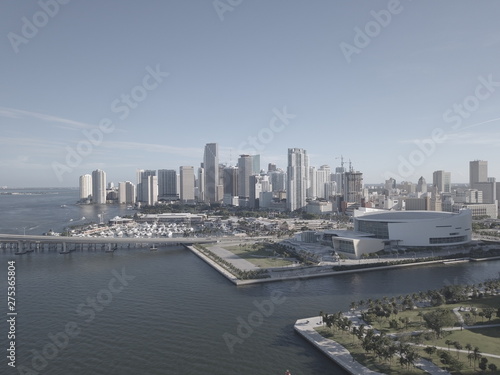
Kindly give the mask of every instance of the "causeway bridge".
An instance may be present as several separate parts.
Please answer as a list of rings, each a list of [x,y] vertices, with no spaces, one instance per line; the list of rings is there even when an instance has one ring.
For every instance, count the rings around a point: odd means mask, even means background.
[[[189,245],[197,243],[215,243],[218,239],[206,237],[202,238],[184,237],[176,238],[154,237],[143,238],[115,237],[80,237],[60,236],[26,235],[0,234],[0,250],[15,250],[17,254],[23,254],[35,251],[54,250],[64,254],[79,250],[103,250],[107,252],[111,252],[119,248],[138,248],[149,247],[153,249],[159,247],[168,246]]]

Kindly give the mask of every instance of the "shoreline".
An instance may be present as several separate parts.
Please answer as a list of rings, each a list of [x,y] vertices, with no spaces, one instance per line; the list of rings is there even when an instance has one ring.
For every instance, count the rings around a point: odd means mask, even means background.
[[[321,325],[321,317],[319,316],[296,320],[294,326],[294,330],[339,366],[350,374],[354,375],[367,374],[378,374],[383,375],[382,373],[371,370],[353,359],[349,351],[339,343],[333,340],[324,337],[314,330],[314,327]]]
[[[442,264],[442,265],[467,262],[472,261],[476,262],[478,261],[499,260],[500,256],[485,258],[480,258],[476,259],[468,257],[458,257],[454,259],[426,261],[393,265],[368,267],[346,270],[324,272],[306,273],[302,275],[298,275],[278,277],[273,278],[249,279],[244,280],[240,279],[203,253],[190,245],[183,244],[183,246],[199,257],[234,284],[237,286],[258,284],[282,281],[297,280],[303,280],[313,278],[341,275],[362,272],[371,272],[379,270],[384,270],[405,267],[413,267],[430,265],[435,264]],[[308,270],[314,267],[310,267],[302,269]]]

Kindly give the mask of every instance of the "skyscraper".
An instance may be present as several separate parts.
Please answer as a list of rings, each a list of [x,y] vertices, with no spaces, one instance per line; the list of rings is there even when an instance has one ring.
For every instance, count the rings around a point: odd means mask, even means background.
[[[158,172],[158,193],[159,197],[167,199],[178,199],[179,197],[177,190],[177,174],[175,170],[164,169],[160,169]]]
[[[437,186],[437,193],[450,193],[451,191],[451,174],[450,172],[446,172],[442,170],[437,171],[433,172],[433,186]]]
[[[317,174],[316,167],[312,166],[309,166],[308,186],[307,193],[307,198],[313,198],[313,199],[317,197],[317,190],[316,192],[317,186],[317,179],[316,181]]]
[[[326,191],[325,184],[330,181],[330,167],[326,165],[322,165],[316,172],[316,195],[318,198],[327,199],[329,195],[326,195]]]
[[[217,193],[218,189],[219,177],[219,166],[218,143],[209,143],[205,145],[204,155],[205,183],[205,200],[210,203],[214,203],[220,201]]]
[[[469,168],[470,188],[473,188],[473,184],[479,182],[487,182],[488,180],[488,161],[475,160],[470,162]]]
[[[155,175],[149,175],[145,177],[143,176],[142,182],[143,198],[144,203],[146,203],[151,206],[156,204],[158,201],[158,177]]]
[[[94,203],[99,204],[106,204],[106,173],[102,170],[98,169],[92,172],[92,198]]]
[[[86,174],[79,177],[79,196],[81,200],[85,200],[89,199],[92,195],[92,177],[90,174]]]
[[[240,200],[244,201],[249,199],[250,195],[249,189],[250,183],[250,179],[249,181],[250,176],[254,174],[253,171],[254,170],[253,165],[254,160],[253,156],[249,155],[240,155],[238,162],[238,195]]]
[[[180,166],[180,199],[184,202],[194,202],[194,180],[195,182],[194,167],[192,166]]]
[[[425,178],[422,176],[421,176],[418,181],[416,192],[419,193],[423,194],[427,193],[427,184]]]
[[[135,204],[136,198],[136,191],[135,186],[132,182],[128,181],[124,182],[119,182],[118,199],[118,203],[123,204]]]
[[[306,207],[306,199],[308,184],[308,177],[309,173],[307,152],[303,149],[299,148],[288,148],[288,155],[287,178],[287,210],[292,211]]]
[[[156,176],[156,170],[142,170],[138,171],[138,177],[140,182],[137,185],[137,201],[145,203],[148,203],[150,191],[150,187],[148,177],[152,176]]]
[[[363,175],[360,171],[355,171],[351,169],[350,171],[344,173],[344,190],[343,188],[344,201],[349,202],[353,202],[361,204],[361,200],[363,196]]]

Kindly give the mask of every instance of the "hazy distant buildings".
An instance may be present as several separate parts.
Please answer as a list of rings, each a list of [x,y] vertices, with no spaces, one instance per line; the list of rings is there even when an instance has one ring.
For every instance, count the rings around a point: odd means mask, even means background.
[[[191,203],[194,202],[195,195],[194,194],[195,187],[194,184],[195,181],[194,168],[193,166],[180,166],[180,198],[183,202],[187,202]]]
[[[92,195],[93,203],[100,204],[106,204],[106,173],[102,170],[98,169],[92,172]]]
[[[92,193],[92,177],[90,174],[86,174],[79,177],[79,196],[80,200],[84,200],[91,199]]]
[[[308,158],[306,150],[299,148],[289,148],[288,151],[287,180],[287,211],[294,211],[298,209],[303,209],[306,205],[306,200],[308,184],[309,171]]]

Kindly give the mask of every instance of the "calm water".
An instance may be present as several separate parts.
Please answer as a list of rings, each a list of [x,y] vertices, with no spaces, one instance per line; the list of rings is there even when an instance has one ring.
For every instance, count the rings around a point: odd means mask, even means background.
[[[0,250],[0,294],[5,297],[7,260],[16,260],[18,284],[17,363],[31,369],[33,364],[43,368],[40,374],[62,375],[115,374],[119,375],[138,374],[249,374],[283,374],[288,367],[293,374],[344,374],[341,370],[293,331],[295,319],[317,315],[320,310],[331,312],[347,309],[351,301],[410,293],[450,283],[475,283],[498,276],[500,261],[372,272],[302,281],[281,282],[236,288],[190,252],[175,247],[152,253],[147,250],[119,250],[114,253],[94,252],[76,252],[66,255],[48,252],[16,256],[8,250]],[[45,232],[45,217],[55,228],[58,220],[64,222],[69,216],[59,205],[74,202],[75,191],[59,193],[68,203],[64,203],[52,196],[25,197],[16,201],[17,208],[10,200],[7,210],[17,216],[8,220],[3,216],[0,223],[3,232],[18,233],[15,228],[28,225],[28,221]],[[79,334],[65,342],[60,334],[68,323],[79,326]],[[267,316],[258,321],[257,305],[270,300],[274,295],[276,304],[267,303]],[[240,329],[242,335],[238,338],[238,325],[250,318],[255,326],[251,332]],[[0,324],[2,351],[6,345],[7,325],[4,318]],[[0,374],[18,374],[7,367],[5,356],[0,362]],[[52,350],[50,337],[59,336],[62,349]],[[223,338],[230,335],[235,339],[231,352]],[[101,301],[92,307],[87,304],[88,297]],[[129,279],[121,282],[115,273],[123,274]],[[44,363],[38,355],[44,351],[48,359]],[[23,204],[37,206],[24,212]],[[3,301],[2,313],[8,309]],[[3,195],[0,208],[4,209]]]

